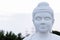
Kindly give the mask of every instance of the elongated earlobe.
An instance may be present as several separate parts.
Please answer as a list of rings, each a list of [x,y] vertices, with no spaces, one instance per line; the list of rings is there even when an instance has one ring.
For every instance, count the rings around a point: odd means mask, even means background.
[[[54,24],[55,19],[53,19],[52,23]]]
[[[32,18],[32,20],[34,24],[34,20]]]

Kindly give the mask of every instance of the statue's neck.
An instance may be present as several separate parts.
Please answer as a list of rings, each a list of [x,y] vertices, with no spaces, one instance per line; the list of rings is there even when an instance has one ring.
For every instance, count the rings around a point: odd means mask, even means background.
[[[51,34],[48,32],[44,33],[36,32],[39,37],[44,37],[44,38],[49,36]]]

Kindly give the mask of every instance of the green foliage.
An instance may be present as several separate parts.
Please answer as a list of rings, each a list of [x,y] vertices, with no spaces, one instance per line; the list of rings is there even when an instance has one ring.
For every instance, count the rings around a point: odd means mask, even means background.
[[[4,31],[0,31],[0,40],[4,40],[5,35],[4,37]]]
[[[52,31],[52,33],[60,36],[60,32],[56,31]]]
[[[4,31],[0,31],[0,40],[23,40],[22,34],[20,33],[17,35],[16,36],[13,32],[12,34],[12,30],[11,32],[7,32],[4,36]]]
[[[8,33],[7,31],[7,34],[5,36],[5,40],[16,40],[17,36],[13,33],[12,32]]]

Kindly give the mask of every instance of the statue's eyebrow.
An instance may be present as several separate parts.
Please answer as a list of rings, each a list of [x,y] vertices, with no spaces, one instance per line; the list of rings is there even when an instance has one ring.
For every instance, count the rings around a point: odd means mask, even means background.
[[[38,18],[36,17],[41,18],[43,18],[39,16],[35,17]]]
[[[44,17],[47,18],[51,19],[51,17]]]
[[[47,18],[52,18],[50,17],[44,17]]]

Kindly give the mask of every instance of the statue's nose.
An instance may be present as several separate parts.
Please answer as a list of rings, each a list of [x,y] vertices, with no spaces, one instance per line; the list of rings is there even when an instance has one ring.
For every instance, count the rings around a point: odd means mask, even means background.
[[[41,24],[44,25],[46,24],[44,23],[46,23],[44,19],[42,19]]]

